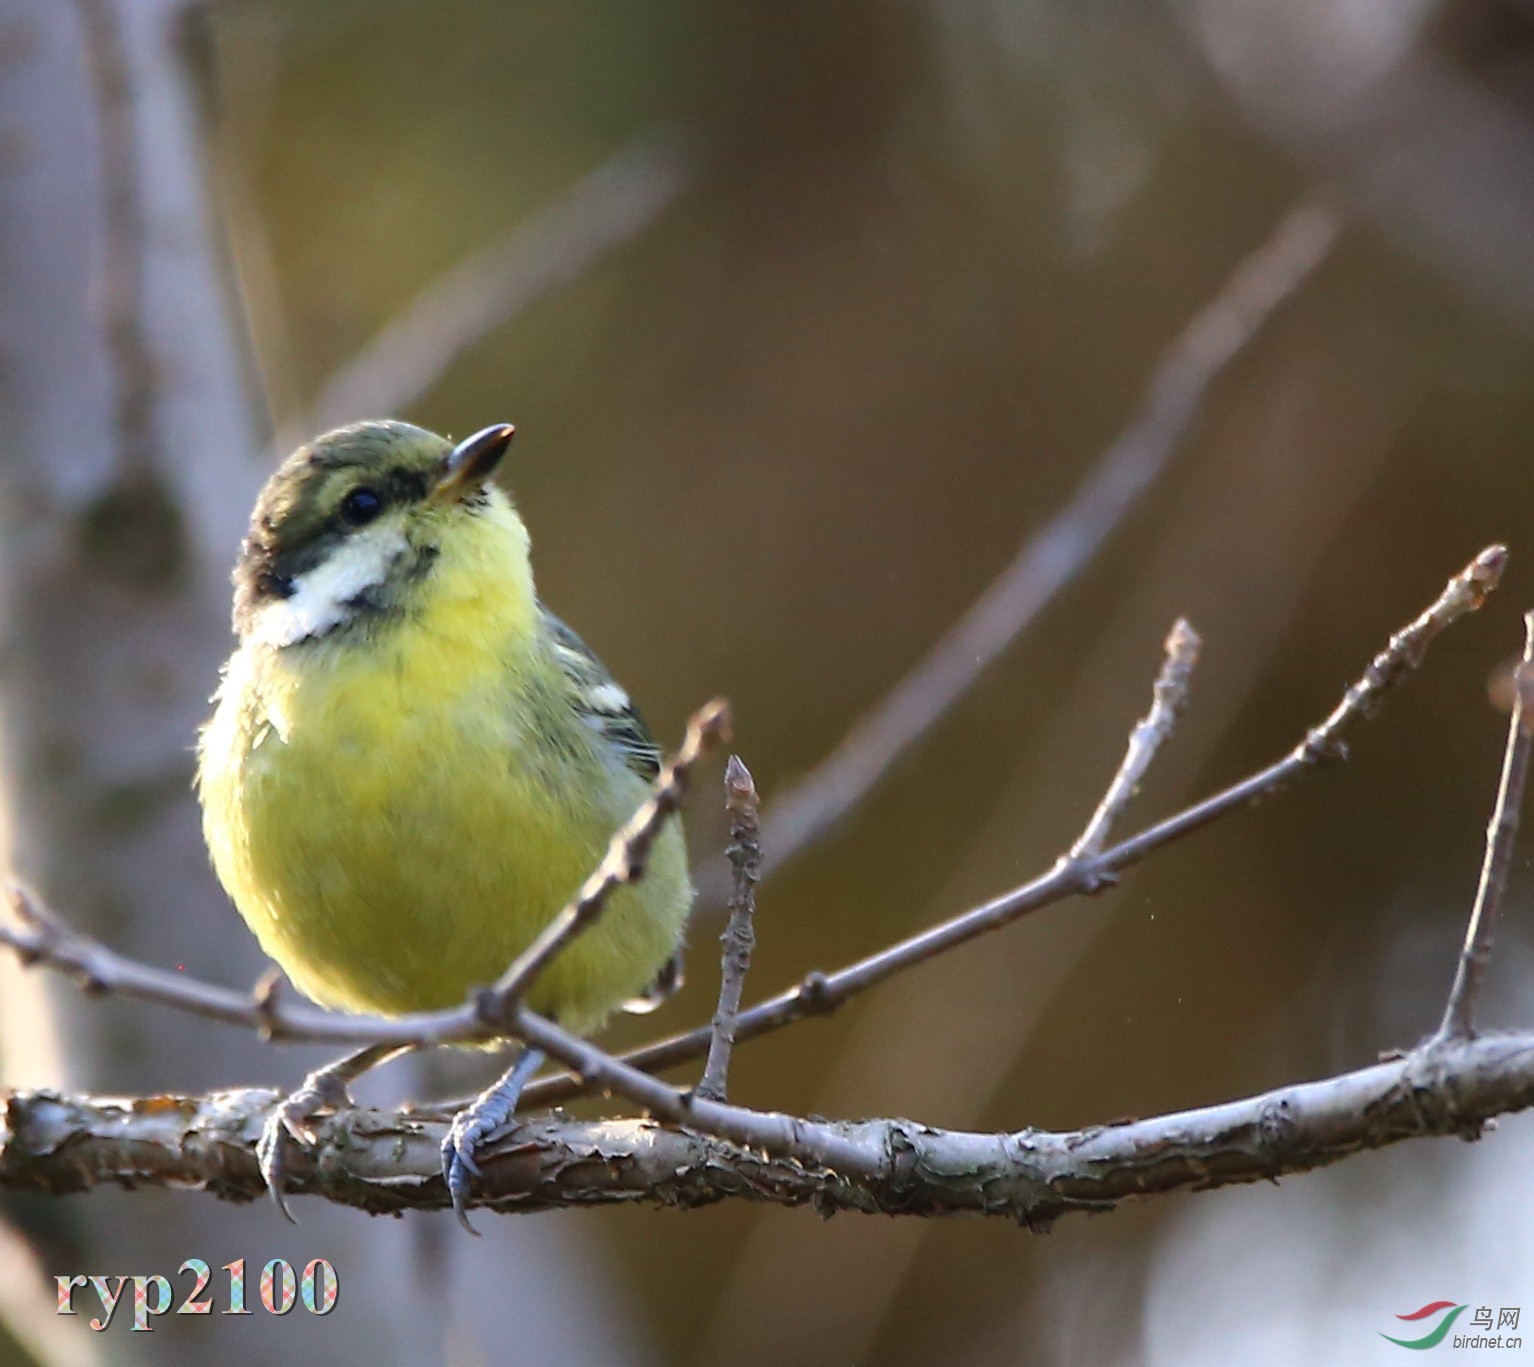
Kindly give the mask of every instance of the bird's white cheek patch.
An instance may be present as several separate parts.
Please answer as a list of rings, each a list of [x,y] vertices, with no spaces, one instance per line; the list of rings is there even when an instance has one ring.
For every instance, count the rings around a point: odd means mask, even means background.
[[[409,547],[402,530],[393,526],[380,526],[352,535],[326,559],[305,574],[295,577],[292,595],[266,603],[257,614],[253,638],[261,643],[279,647],[322,635],[348,619],[355,610],[351,603],[359,594],[382,583]]]

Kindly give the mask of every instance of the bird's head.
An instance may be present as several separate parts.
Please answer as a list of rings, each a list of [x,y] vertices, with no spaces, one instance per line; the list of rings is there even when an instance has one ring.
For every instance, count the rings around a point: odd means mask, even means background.
[[[404,611],[435,573],[443,554],[471,538],[476,523],[491,518],[524,562],[527,536],[518,517],[490,480],[510,444],[514,429],[508,423],[491,426],[455,445],[435,433],[398,421],[372,421],[335,429],[298,448],[273,475],[258,498],[235,572],[234,623],[241,638],[281,647],[326,636],[337,629]]]

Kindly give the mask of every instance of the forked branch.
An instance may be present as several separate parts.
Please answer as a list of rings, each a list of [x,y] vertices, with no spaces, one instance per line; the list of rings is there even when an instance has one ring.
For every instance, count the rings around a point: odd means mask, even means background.
[[[874,704],[811,772],[769,801],[764,814],[765,876],[779,870],[824,838],[971,688],[1056,596],[1082,572],[1168,467],[1213,385],[1259,335],[1277,310],[1298,292],[1328,255],[1342,228],[1340,217],[1320,200],[1308,199],[1291,208],[1269,237],[1241,262],[1164,352],[1125,428],[1092,465],[1068,503],[1026,538],[1013,558],[905,676]],[[699,889],[704,902],[719,904],[725,895],[717,864],[703,869]]]
[[[528,1121],[485,1157],[476,1203],[506,1210],[621,1200],[693,1205],[730,1195],[839,1208],[926,1215],[964,1210],[1001,1214],[1038,1228],[1070,1210],[1106,1210],[1130,1196],[1278,1177],[1415,1135],[1476,1135],[1491,1116],[1534,1105],[1534,1034],[1476,1038],[1469,1029],[1473,1004],[1507,877],[1534,725],[1527,721],[1534,636],[1532,620],[1487,858],[1444,1030],[1407,1055],[1355,1072],[1201,1110],[1067,1133],[956,1133],[897,1119],[839,1123],[726,1104],[721,1062],[704,1088],[679,1089],[526,1010],[517,992],[467,1005],[480,1031],[487,1023],[549,1054],[595,1090],[623,1097],[660,1121]],[[1033,908],[1028,899],[1098,890],[1117,869],[1325,761],[1343,756],[1345,735],[1418,663],[1437,632],[1481,603],[1500,577],[1506,552],[1492,546],[1455,577],[1431,607],[1392,639],[1329,717],[1284,758],[1237,785],[1107,850],[1098,849],[1176,718],[1197,644],[1189,631],[1174,629],[1150,714],[1133,733],[1125,761],[1081,839],[1044,879],[871,958],[856,976],[822,980],[822,1002],[833,989],[845,995]],[[105,1102],[34,1093],[10,1096],[0,1140],[0,1188],[58,1192],[103,1183],[175,1182],[239,1199],[264,1188],[252,1153],[270,1095],[246,1092],[208,1098]],[[295,1187],[367,1209],[435,1208],[447,1200],[437,1161],[441,1125],[428,1113],[343,1111],[320,1127],[317,1147],[292,1172]],[[0,933],[26,959],[66,969],[91,989],[126,991],[286,1037],[380,1040],[374,1029],[400,1030],[405,1021],[440,1032],[443,1012],[391,1022],[349,1021],[346,1034],[320,1032],[309,1009],[289,1006],[269,990],[234,1013],[217,989],[130,963],[72,932],[38,904],[20,896],[23,925]],[[724,726],[717,708],[696,717],[682,754],[664,771],[648,805],[614,838],[616,852],[652,836],[692,764]],[[567,909],[530,963],[544,965],[589,919]],[[735,1014],[728,963],[719,1018],[738,1027],[753,1013]],[[582,894],[619,883],[615,853]],[[749,856],[749,803],[742,802],[736,843]],[[513,970],[502,984],[530,980]]]
[[[896,974],[1021,917],[1077,895],[1094,893],[1110,883],[1114,875],[1160,848],[1237,809],[1272,794],[1312,770],[1346,757],[1345,739],[1357,724],[1375,713],[1387,692],[1419,666],[1430,644],[1446,626],[1478,608],[1499,582],[1507,560],[1506,548],[1494,544],[1481,552],[1419,617],[1395,634],[1329,715],[1292,750],[1270,766],[1090,857],[1065,856],[1049,871],[1011,891],[834,972],[811,972],[799,983],[742,1012],[736,1023],[736,1041],[748,1040],[811,1016],[828,1014],[855,995]],[[709,1030],[705,1027],[684,1032],[624,1054],[624,1061],[645,1071],[658,1072],[701,1056],[708,1048]],[[553,1104],[590,1091],[578,1078],[569,1074],[537,1081],[524,1093],[529,1104]]]

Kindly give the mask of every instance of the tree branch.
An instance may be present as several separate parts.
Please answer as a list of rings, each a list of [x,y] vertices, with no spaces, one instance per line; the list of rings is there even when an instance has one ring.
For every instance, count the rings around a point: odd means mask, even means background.
[[[904,970],[1021,917],[1070,897],[1102,890],[1119,871],[1230,812],[1277,791],[1313,769],[1346,758],[1345,737],[1357,723],[1373,715],[1387,691],[1418,666],[1431,642],[1446,626],[1478,608],[1500,580],[1506,561],[1506,549],[1498,544],[1484,549],[1419,617],[1395,635],[1322,724],[1279,761],[1088,859],[1063,858],[1048,872],[1014,890],[829,974],[813,971],[799,983],[740,1013],[736,1026],[736,1042],[751,1039],[810,1016],[828,1014],[851,997]],[[659,1071],[701,1056],[709,1047],[710,1029],[701,1026],[625,1053],[623,1061],[646,1071]],[[550,1105],[588,1092],[579,1079],[568,1074],[535,1081],[524,1093],[527,1104]]]
[[[1103,454],[1066,506],[1024,542],[1011,562],[903,679],[855,724],[817,768],[771,800],[764,816],[764,877],[778,870],[823,838],[970,689],[986,669],[1090,561],[1166,467],[1212,385],[1326,257],[1340,230],[1339,217],[1321,203],[1309,200],[1292,209],[1267,241],[1237,267],[1217,295],[1191,320],[1162,357],[1130,424]],[[715,905],[725,900],[723,869],[712,863],[699,873],[700,901]]]
[[[692,767],[729,733],[728,705],[716,699],[691,716],[682,748],[657,776],[649,798],[613,837],[603,862],[570,904],[556,914],[546,931],[494,986],[478,991],[458,1007],[391,1017],[349,1016],[289,1002],[280,994],[279,979],[267,972],[248,995],[159,969],[122,956],[70,928],[35,895],[16,885],[10,891],[18,925],[0,924],[0,943],[14,950],[24,965],[43,962],[72,976],[88,994],[110,993],[166,1004],[203,1017],[254,1030],[273,1041],[426,1046],[482,1042],[514,1035],[519,995],[559,949],[594,922],[613,889],[642,877],[647,852],[661,825],[679,806]]]
[[[546,294],[576,278],[609,251],[636,236],[679,196],[693,178],[693,154],[685,139],[671,129],[639,137],[577,183],[564,196],[539,210],[500,241],[475,253],[429,284],[352,359],[329,378],[310,407],[309,426],[318,430],[361,419],[402,412],[429,390],[464,351]]]
[[[1090,858],[1062,857],[1048,874],[831,974],[813,972],[797,985],[737,1015],[735,1040],[750,1039],[809,1016],[828,1013],[857,993],[967,941],[1067,897],[1101,891],[1119,870],[1237,808],[1276,791],[1309,770],[1346,756],[1344,738],[1355,724],[1373,714],[1385,693],[1419,665],[1429,644],[1447,625],[1479,607],[1498,582],[1506,562],[1506,548],[1492,545],[1452,579],[1432,605],[1394,636],[1324,722],[1287,755],[1258,773]],[[75,977],[88,992],[108,991],[159,1003],[257,1031],[274,1040],[424,1046],[476,1042],[512,1034],[543,1047],[523,1028],[532,1015],[516,1009],[512,995],[493,988],[454,1008],[388,1018],[334,1014],[283,1000],[266,979],[249,996],[135,962],[73,931],[30,894],[16,888],[12,900],[20,925],[0,925],[0,944],[11,946],[24,963],[44,962]],[[708,1053],[713,1028],[703,1026],[612,1059],[629,1073],[655,1071]],[[592,1091],[591,1069],[572,1065],[574,1072],[529,1084],[524,1104],[546,1104]],[[689,721],[687,750],[693,760],[702,752],[702,737],[718,738],[726,721],[718,704],[709,704]],[[609,858],[635,862],[624,848],[634,835],[627,826],[615,836]],[[658,1104],[647,1083],[615,1089],[644,1105]],[[658,791],[666,786],[680,757],[658,778]],[[562,1062],[569,1051],[557,1044],[545,1051]],[[641,837],[648,824],[643,808],[634,820]],[[565,925],[574,915],[568,906],[555,920]],[[1140,745],[1138,730],[1130,743],[1131,754]]]
[[[1109,1210],[1131,1198],[1182,1190],[1206,1190],[1312,1170],[1360,1151],[1423,1136],[1475,1137],[1490,1118],[1534,1105],[1534,1033],[1437,1042],[1407,1056],[1316,1082],[1296,1084],[1224,1104],[1080,1131],[985,1134],[941,1130],[904,1120],[799,1125],[832,1133],[841,1144],[878,1159],[870,1172],[852,1173],[763,1156],[705,1136],[643,1120],[574,1121],[556,1117],[532,1117],[483,1154],[475,1204],[502,1212],[624,1203],[687,1208],[732,1198],[835,1210],[926,1216],[962,1212],[998,1215],[1040,1230],[1065,1213]],[[110,1185],[203,1190],[226,1200],[252,1201],[265,1195],[253,1148],[274,1093],[253,1088],[201,1097],[82,1098],[35,1090],[8,1096],[0,1129],[0,1190],[56,1195]],[[319,1143],[293,1156],[290,1189],[375,1213],[448,1208],[437,1156],[445,1124],[419,1115],[350,1109],[318,1122]]]
[[[1511,870],[1531,752],[1534,748],[1534,612],[1525,616],[1525,644],[1522,658],[1514,673],[1513,705],[1506,750],[1494,812],[1488,828],[1484,860],[1471,915],[1439,1033],[1441,1038],[1463,1038],[1474,1034],[1474,1014],[1483,977],[1490,958],[1494,935]]]
[[[1162,745],[1168,739],[1188,701],[1189,682],[1203,642],[1185,619],[1177,620],[1166,641],[1164,666],[1154,685],[1152,708],[1133,731],[1123,762],[1079,839],[1071,848],[1070,859],[1083,860],[1099,855]]]
[[[1488,1117],[1534,1103],[1534,1035],[1480,1041],[1464,1031],[1435,1037],[1409,1056],[1360,1071],[1182,1115],[1067,1134],[970,1134],[893,1120],[839,1123],[742,1108],[717,1099],[723,1074],[707,1089],[678,1090],[524,1008],[515,990],[530,978],[515,965],[498,985],[465,1007],[478,1033],[436,1034],[452,1011],[347,1023],[345,1038],[420,1044],[512,1035],[563,1064],[589,1088],[622,1096],[684,1132],[648,1143],[700,1145],[704,1168],[727,1168],[735,1192],[745,1183],[779,1201],[927,1214],[967,1209],[1007,1215],[1038,1226],[1071,1209],[1108,1209],[1129,1195],[1274,1177],[1412,1135],[1454,1133],[1475,1137]],[[1343,757],[1345,733],[1374,710],[1385,692],[1419,664],[1429,643],[1446,625],[1479,606],[1501,575],[1506,551],[1492,546],[1450,582],[1434,604],[1393,638],[1325,721],[1284,759],[1211,799],[1103,853],[1067,854],[1046,878],[871,958],[843,995],[1016,916],[1019,896],[1051,882],[1078,892],[1101,888],[1116,867],[1321,763]],[[647,844],[680,797],[687,770],[727,725],[722,705],[695,715],[682,753],[661,773],[649,803],[615,836],[607,861],[525,961],[535,971],[600,910],[604,890],[638,876]],[[136,990],[207,1015],[218,989],[180,981],[173,990],[85,939],[18,894],[23,927],[0,935],[27,958],[71,969],[90,990]],[[1091,848],[1093,832],[1105,834],[1174,719],[1197,644],[1190,632],[1173,630],[1150,716],[1135,730],[1114,784],[1076,848]],[[1519,711],[1512,731],[1487,866],[1470,937],[1482,966],[1508,865],[1529,740]],[[99,1137],[89,1116],[61,1141],[40,1145],[15,1097],[0,1142],[0,1185],[23,1185],[49,1155],[67,1154],[80,1184],[78,1156],[98,1137],[122,1149],[122,1125],[114,1120]],[[523,1156],[547,1133],[562,1172],[596,1161],[607,1173],[596,1195],[577,1183],[561,1204],[603,1199],[624,1153],[578,1129],[571,1149],[562,1121],[543,1126],[520,1124],[500,1152]],[[400,1170],[410,1127],[430,1129],[431,1117],[418,1111],[395,1117],[386,1149],[393,1160],[386,1180],[395,1208],[440,1200],[418,1172]],[[324,1014],[287,1006],[268,985],[240,1009],[245,1023],[282,1038],[314,1038],[309,1021]],[[205,1131],[198,1102],[144,1102],[150,1110],[194,1106],[181,1140]],[[320,1190],[349,1201],[350,1187],[329,1191],[338,1163],[327,1165],[322,1151],[314,1171]],[[330,1132],[342,1150],[366,1149],[365,1136],[346,1130],[348,1111]],[[687,1169],[686,1154],[672,1154],[671,1177],[638,1192],[655,1199]],[[37,1094],[47,1104],[88,1113],[96,1103]],[[492,1183],[478,1192],[485,1204],[507,1204]],[[435,1142],[427,1151],[431,1181],[440,1186]],[[159,1180],[184,1180],[171,1165]],[[376,1194],[356,1203],[382,1210]],[[105,1178],[143,1180],[109,1169]],[[241,1130],[240,1150],[257,1142]],[[1458,985],[1450,1005],[1467,998]]]
[[[745,979],[755,945],[754,927],[755,887],[761,876],[762,851],[760,842],[758,796],[752,776],[738,756],[730,756],[725,773],[726,805],[731,817],[731,843],[727,851],[734,877],[729,920],[722,934],[721,983],[704,1073],[696,1089],[699,1096],[715,1100],[726,1099],[728,1072]]]

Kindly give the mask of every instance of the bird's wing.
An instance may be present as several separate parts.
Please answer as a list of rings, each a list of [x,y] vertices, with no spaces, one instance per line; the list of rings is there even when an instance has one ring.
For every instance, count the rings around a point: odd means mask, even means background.
[[[540,605],[555,657],[570,686],[572,698],[584,722],[601,734],[639,777],[652,781],[660,771],[661,751],[628,696],[582,639],[556,616]],[[682,953],[680,947],[662,966],[652,984],[642,994],[622,1004],[622,1010],[632,1014],[648,1014],[681,988],[684,979]]]
[[[570,685],[571,697],[583,721],[605,738],[634,772],[646,780],[653,780],[660,771],[661,752],[625,690],[615,682],[606,668],[575,632],[540,604],[555,660]]]

